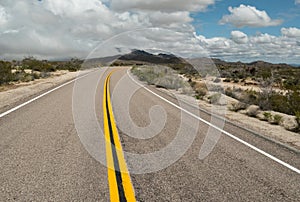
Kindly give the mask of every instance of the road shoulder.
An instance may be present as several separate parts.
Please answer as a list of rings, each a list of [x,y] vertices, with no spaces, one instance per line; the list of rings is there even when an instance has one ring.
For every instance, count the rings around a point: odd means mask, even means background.
[[[57,86],[71,80],[75,78],[83,73],[83,71],[75,72],[63,71],[61,72],[44,79],[40,79],[30,82],[24,83],[20,83],[14,86],[14,88],[10,89],[0,92],[0,112],[3,112],[17,105],[22,103],[31,98],[39,94]]]

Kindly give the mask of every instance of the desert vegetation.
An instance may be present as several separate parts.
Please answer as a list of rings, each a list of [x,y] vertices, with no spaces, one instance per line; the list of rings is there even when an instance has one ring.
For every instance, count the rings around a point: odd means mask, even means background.
[[[207,94],[207,87],[210,86],[209,91],[215,91],[211,86],[215,86],[217,92],[222,92],[218,88],[222,87],[225,95],[236,100],[236,102],[230,103],[229,108],[231,111],[240,112],[252,117],[256,117],[264,121],[268,121],[270,124],[283,125],[286,129],[299,132],[300,128],[300,68],[293,67],[285,64],[274,64],[266,63],[261,61],[247,64],[239,62],[235,63],[227,63],[223,61],[217,60],[215,64],[219,71],[219,76],[208,81],[203,78],[196,78],[190,79],[190,83],[196,93],[196,98],[207,100],[211,103],[218,103],[216,98],[220,97],[217,93],[213,96],[205,97],[205,91]],[[202,79],[202,85],[194,85]],[[202,87],[205,82],[206,87]]]
[[[147,84],[162,88],[179,90],[180,89],[185,90],[186,93],[189,86],[188,82],[186,81],[178,74],[172,69],[170,67],[158,65],[143,65],[141,66],[134,66],[131,70],[131,72],[135,75],[142,81],[148,82],[147,83]]]
[[[201,99],[212,104],[222,105],[226,104],[222,99],[227,96],[230,101],[227,105],[229,110],[242,113],[248,116],[260,119],[260,120],[269,122],[270,124],[281,125],[288,130],[298,132],[300,131],[300,69],[286,64],[273,64],[260,61],[251,63],[233,62],[227,62],[217,59],[212,59],[202,58],[200,59],[190,60],[191,65],[187,65],[183,60],[175,59],[181,63],[172,62],[164,60],[164,62],[169,62],[169,64],[157,65],[143,64],[135,65],[132,70],[132,73],[138,76],[140,80],[146,81],[149,84],[170,89],[190,89],[181,91],[188,92],[198,99]],[[190,68],[196,67],[198,74]],[[164,58],[173,58],[168,56],[163,55]],[[134,61],[138,61],[138,57],[134,57]],[[129,58],[126,58],[126,62],[129,62]],[[157,57],[163,57],[159,54]]]
[[[0,61],[0,85],[8,84],[14,82],[27,82],[32,81],[36,79],[50,77],[51,73],[56,71],[59,70],[78,71],[81,67],[82,61],[78,59],[72,59],[68,61],[62,61],[58,62],[56,61],[38,60],[33,57],[24,58],[22,61]]]

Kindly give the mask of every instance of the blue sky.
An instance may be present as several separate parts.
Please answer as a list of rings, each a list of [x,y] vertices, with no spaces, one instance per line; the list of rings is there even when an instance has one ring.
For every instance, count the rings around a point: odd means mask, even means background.
[[[219,25],[219,21],[224,14],[229,14],[228,6],[237,7],[241,4],[254,6],[259,10],[265,10],[271,18],[278,19],[283,19],[283,23],[278,26],[265,27],[253,28],[246,27],[238,29],[249,35],[254,35],[259,32],[266,33],[277,36],[281,35],[280,29],[283,27],[300,27],[300,5],[296,5],[294,0],[260,0],[256,1],[252,0],[243,1],[235,0],[225,1],[217,1],[216,4],[209,6],[206,12],[200,12],[191,14],[194,20],[193,24],[197,30],[197,34],[203,35],[207,37],[211,37],[222,36],[229,37],[232,30],[236,30],[236,28],[230,25]]]
[[[76,57],[85,58],[96,49],[103,50],[99,56],[114,54],[104,50],[114,50],[114,45],[127,50],[134,49],[156,49],[186,57],[217,57],[224,60],[249,62],[257,60],[263,60],[275,63],[293,63],[300,64],[300,0],[261,0],[257,1],[221,0],[98,0],[20,0],[15,1],[7,0],[0,0],[0,59],[21,59],[27,56],[34,56],[38,58],[53,59]],[[103,43],[109,44],[113,47],[101,47]]]

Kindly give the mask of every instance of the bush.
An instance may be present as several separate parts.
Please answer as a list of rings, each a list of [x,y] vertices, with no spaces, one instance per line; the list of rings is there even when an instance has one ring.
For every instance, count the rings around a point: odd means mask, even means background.
[[[203,99],[203,98],[207,93],[208,91],[206,86],[205,83],[198,82],[194,82],[192,85],[192,87],[194,91],[198,98],[199,99]]]
[[[168,67],[164,66],[152,66],[146,65],[144,66],[138,66],[140,67],[134,66],[131,70],[131,72],[138,77],[141,81],[145,81],[149,85],[150,85],[154,84],[155,86],[164,88],[169,89],[174,89],[178,90],[179,88],[183,88],[189,84],[176,74],[175,71]]]
[[[269,112],[264,112],[263,114],[266,120],[268,120],[268,121],[272,119],[272,114]]]
[[[299,124],[296,117],[291,116],[287,115],[280,121],[280,125],[284,127],[286,130],[296,132],[299,130]]]
[[[274,120],[274,124],[279,125],[280,121],[281,123],[282,118],[283,117],[277,114],[276,115],[275,114],[273,118]]]
[[[199,100],[203,98],[199,95],[195,95],[195,97],[198,101]]]
[[[221,79],[219,78],[217,78],[212,82],[216,83],[220,83],[221,81]]]
[[[233,90],[231,88],[227,88],[225,91],[225,95],[226,95],[230,97],[235,98],[235,96]]]
[[[41,78],[46,78],[50,76],[51,74],[48,72],[41,72],[40,75]]]
[[[259,107],[255,105],[252,105],[247,108],[247,112],[246,112],[248,116],[254,117],[258,114],[259,108]]]
[[[272,124],[276,124],[278,125],[282,119],[282,116],[274,114],[276,115],[274,115],[270,112],[264,112],[265,119],[270,123]]]
[[[197,89],[196,94],[196,95],[198,98],[196,99],[203,99],[203,97],[207,94],[207,90],[203,88],[199,88],[201,89]]]
[[[211,104],[215,104],[219,102],[217,101],[219,101],[221,97],[221,93],[217,93],[215,94],[214,94],[208,97],[209,100]]]
[[[11,81],[12,81],[13,77],[11,70],[11,64],[8,62],[0,61],[0,85],[7,83]]]
[[[40,74],[36,73],[33,73],[32,75],[34,79],[39,79],[40,78]]]
[[[42,61],[38,60],[33,57],[29,57],[22,60],[22,69],[30,69],[34,71],[45,72],[51,72],[56,71],[56,67],[55,67],[49,63],[51,62],[45,61],[47,60]]]
[[[295,112],[296,120],[300,126],[300,111],[296,111],[298,112]]]
[[[230,107],[229,108],[230,111],[234,111],[235,112],[246,109],[247,108],[247,104],[246,104],[242,102],[235,102],[237,103],[232,103]]]
[[[173,75],[167,75],[167,76],[156,78],[153,76],[152,75],[150,80],[149,78],[149,81],[150,83],[154,82],[154,84],[158,87],[162,87],[168,89],[174,89],[178,90],[179,88],[183,87],[183,83],[181,79],[177,76]]]

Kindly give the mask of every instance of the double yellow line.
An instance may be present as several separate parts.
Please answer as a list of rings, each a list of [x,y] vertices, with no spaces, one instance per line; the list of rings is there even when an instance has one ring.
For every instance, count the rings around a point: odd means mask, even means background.
[[[111,103],[110,90],[110,78],[113,72],[110,72],[105,81],[104,90],[103,100],[104,132],[105,137],[106,141],[106,154],[108,173],[108,179],[110,194],[110,201],[115,202],[122,201],[134,202],[136,201],[134,191],[124,157],[120,141],[119,136],[115,122]]]

